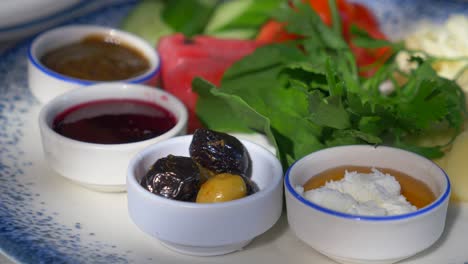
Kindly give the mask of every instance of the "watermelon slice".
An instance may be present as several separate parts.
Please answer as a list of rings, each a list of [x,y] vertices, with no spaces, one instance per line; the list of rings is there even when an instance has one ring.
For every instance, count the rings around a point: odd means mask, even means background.
[[[196,77],[201,77],[211,82],[216,85],[220,84],[223,74],[234,62],[251,53],[259,46],[259,43],[251,40],[237,40],[221,39],[205,36],[199,36],[192,38],[187,38],[182,34],[179,33],[161,38],[157,48],[161,58],[161,81],[162,87],[180,99],[187,106],[189,113],[189,118],[188,129],[189,133],[202,126],[196,115],[195,110],[197,98],[197,94],[192,91],[191,81]]]

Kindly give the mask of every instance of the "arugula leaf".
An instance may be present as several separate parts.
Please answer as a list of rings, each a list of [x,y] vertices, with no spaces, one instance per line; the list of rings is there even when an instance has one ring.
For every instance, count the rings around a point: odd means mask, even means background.
[[[335,0],[328,0],[328,4],[330,7],[332,19],[333,24],[332,25],[333,30],[338,34],[341,34],[342,30],[341,29],[341,19],[338,11],[337,2],[336,4]]]
[[[365,133],[361,131],[352,129],[348,129],[344,130],[336,130],[332,131],[330,135],[326,141],[326,146],[329,147],[344,145],[361,144],[365,143],[374,145],[382,143],[382,140],[378,137],[371,134]]]
[[[347,111],[342,106],[338,97],[329,97],[325,100],[319,91],[314,91],[309,94],[309,108],[310,114],[309,119],[316,124],[321,126],[334,128],[339,129],[345,129],[350,127],[349,115]]]
[[[370,34],[366,31],[353,24],[351,26],[351,33],[353,41],[353,44],[359,47],[368,48],[375,48],[390,47],[394,50],[400,50],[405,49],[405,45],[403,41],[395,42],[390,41],[383,39],[376,39],[369,35]]]
[[[230,106],[226,104],[224,100],[218,100],[216,92],[211,90],[217,88],[217,87],[205,80],[200,78],[195,78],[192,82],[193,90],[199,94],[199,98],[196,107],[196,112],[201,122],[205,127],[216,130],[226,132],[234,131],[247,133],[252,132],[251,128],[247,127],[245,123]],[[222,109],[222,111],[213,111],[213,109]],[[237,97],[231,100],[239,100],[239,98]],[[223,114],[216,114],[221,113]]]
[[[325,73],[325,69],[319,64],[312,64],[307,61],[301,61],[299,62],[293,62],[288,64],[281,72],[280,78],[287,79],[291,87],[295,86],[297,88],[302,87],[304,91],[308,90],[309,85],[311,87],[318,88],[323,90],[328,91],[329,87],[327,81],[327,77]]]
[[[336,32],[323,23],[320,17],[309,5],[302,3],[298,3],[294,9],[285,6],[274,16],[280,21],[287,22],[286,28],[290,33],[294,33],[298,35],[303,36],[308,46],[314,49],[307,49],[306,45],[306,52],[309,53],[316,49],[334,49],[338,50],[343,49],[350,49],[340,34]]]
[[[297,89],[287,88],[287,83],[278,78],[282,69],[290,63],[305,59],[302,53],[294,47],[282,45],[273,45],[257,49],[252,56],[248,56],[231,67],[225,74],[220,89],[206,86],[198,80],[193,82],[193,88],[199,95],[200,100],[197,104],[197,114],[213,129],[224,130],[225,126],[220,120],[225,118],[240,120],[244,127],[266,134],[272,141],[276,143],[279,155],[284,165],[288,164],[288,156],[295,158],[323,148],[323,144],[319,142],[318,137],[321,133],[321,127],[308,120],[308,102],[304,92]],[[220,108],[204,109],[201,104],[206,104],[208,100],[212,100],[211,105],[225,106]],[[206,96],[207,88],[212,96]],[[269,123],[269,125],[258,126],[258,123],[262,124]],[[256,114],[246,114],[250,111]]]
[[[357,123],[358,132],[359,131],[373,135],[377,135],[381,134],[384,129],[385,125],[381,122],[383,117],[375,115],[377,116],[364,116],[360,117]]]
[[[430,159],[434,159],[442,157],[445,153],[441,150],[440,146],[428,147],[418,146],[405,143],[401,142],[395,142],[394,146],[398,148],[404,149],[413,152],[417,153],[426,157]]]
[[[162,12],[162,16],[165,22],[173,28],[175,32],[180,32],[188,36],[192,36],[203,31],[218,3],[218,1],[210,0],[165,0],[164,8]]]

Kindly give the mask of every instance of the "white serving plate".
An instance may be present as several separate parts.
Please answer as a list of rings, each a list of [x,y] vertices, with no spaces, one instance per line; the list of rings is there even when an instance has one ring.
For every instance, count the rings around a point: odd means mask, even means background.
[[[104,6],[126,0],[101,0],[97,1],[79,0],[14,0],[16,1],[8,0],[4,1],[0,1],[0,43],[5,42],[15,41],[21,38],[39,31],[66,21],[71,18],[80,16]]]
[[[16,262],[23,263],[157,263],[165,264],[183,263],[335,263],[297,239],[288,226],[284,214],[273,228],[257,238],[242,251],[218,257],[191,257],[175,253],[164,247],[156,240],[144,234],[131,221],[127,212],[126,193],[112,194],[95,192],[76,185],[53,172],[44,162],[37,120],[40,106],[30,93],[26,82],[26,63],[27,43],[23,43],[0,55],[0,251]],[[467,2],[459,1],[448,2],[416,0],[412,1],[396,0],[367,0],[384,23],[384,30],[396,38],[401,36],[404,23],[426,17],[441,21],[451,12],[468,12]],[[427,250],[400,263],[433,264],[446,263],[461,264],[468,263],[468,204],[450,204],[445,231],[440,240]],[[116,26],[133,5],[120,2],[78,19],[77,22]],[[240,135],[240,137],[250,139],[268,146],[268,142],[259,135]]]

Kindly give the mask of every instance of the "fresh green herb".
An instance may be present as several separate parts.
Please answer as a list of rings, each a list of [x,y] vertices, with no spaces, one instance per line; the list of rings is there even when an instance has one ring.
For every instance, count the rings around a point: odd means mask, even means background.
[[[165,22],[173,28],[177,32],[181,32],[190,37],[204,31],[205,27],[219,2],[215,0],[166,0],[162,16]]]
[[[380,62],[379,68],[371,78],[360,77],[355,58],[337,28],[330,28],[322,23],[319,16],[307,5],[298,4],[295,10],[284,8],[276,18],[286,22],[288,31],[304,37],[293,44],[277,44],[262,47],[233,65],[225,74],[219,88],[200,78],[194,79],[193,88],[199,95],[197,113],[202,122],[209,128],[228,132],[249,130],[265,134],[275,146],[282,164],[286,168],[294,161],[314,151],[332,146],[352,144],[382,144],[395,146],[419,153],[430,158],[440,158],[446,145],[424,146],[411,139],[429,134],[435,125],[453,132],[447,143],[449,143],[460,133],[465,113],[465,99],[461,88],[454,82],[438,76],[430,65],[430,57],[420,58],[413,55],[412,59],[418,61],[418,67],[407,75],[403,82],[395,77],[398,69],[395,59],[396,53],[405,49],[402,44],[373,39],[362,32],[354,30],[358,45],[370,48],[389,46],[392,53],[385,62]],[[385,93],[380,90],[385,86],[395,89]],[[336,5],[332,5],[333,12],[337,12]]]
[[[259,29],[267,20],[271,16],[273,11],[277,9],[285,0],[236,0],[234,1],[222,1],[216,8],[205,29],[204,34],[226,37],[247,38],[251,38],[255,37]]]
[[[334,1],[336,0],[328,0],[328,4],[330,7],[332,19],[333,25],[332,23],[332,27],[335,32],[336,33],[341,34],[341,19],[338,10],[337,3]]]

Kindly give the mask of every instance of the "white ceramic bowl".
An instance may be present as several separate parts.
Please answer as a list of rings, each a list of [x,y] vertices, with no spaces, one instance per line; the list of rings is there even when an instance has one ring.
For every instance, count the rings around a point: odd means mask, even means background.
[[[127,169],[130,159],[139,151],[145,147],[165,139],[186,133],[187,121],[187,110],[181,101],[167,92],[160,89],[138,84],[114,83],[104,83],[90,86],[68,92],[53,99],[42,108],[39,117],[39,122],[45,158],[50,167],[65,177],[90,188],[102,191],[125,191]],[[149,139],[133,143],[119,144],[97,144],[78,141],[61,135],[52,129],[54,119],[61,113],[74,106],[93,101],[107,99],[134,99],[152,103],[159,105],[173,113],[177,121],[174,127],[162,135]]]
[[[107,27],[90,25],[71,25],[53,29],[46,31],[39,35],[34,39],[29,47],[28,54],[28,84],[32,93],[40,102],[45,103],[57,96],[78,87],[85,86],[103,82],[78,79],[60,74],[48,68],[42,64],[40,60],[42,56],[49,51],[68,44],[79,41],[89,35],[102,35],[110,38],[117,42],[125,43],[141,52],[148,60],[150,64],[150,68],[142,74],[133,78],[124,80],[115,80],[130,83],[153,84],[160,67],[160,60],[155,48],[141,38],[130,33],[116,29]]]
[[[247,149],[252,160],[252,179],[258,186],[260,190],[252,195],[236,200],[221,203],[203,204],[171,200],[154,194],[143,188],[139,183],[151,166],[155,161],[170,154],[189,157],[189,146],[192,139],[192,135],[188,136],[177,137],[152,145],[141,152],[130,162],[127,181],[128,207],[130,217],[141,230],[149,235],[159,239],[161,243],[171,249],[181,253],[190,255],[207,256],[226,254],[243,248],[255,237],[265,232],[273,226],[280,216],[282,211],[283,187],[283,171],[278,159],[269,151],[258,145],[246,140],[240,140]]]
[[[431,246],[441,235],[444,229],[447,209],[450,193],[450,182],[444,171],[431,161],[419,155],[399,149],[380,146],[376,147],[356,145],[330,148],[312,153],[293,164],[286,173],[285,180],[287,215],[289,225],[297,237],[321,253],[341,263],[393,263],[416,254]],[[437,197],[433,203],[412,213],[400,215],[377,217],[352,215],[331,210],[309,201],[302,197],[294,188],[298,185],[302,185],[311,177],[325,170],[343,165],[371,166],[394,169],[405,173],[426,183]]]

